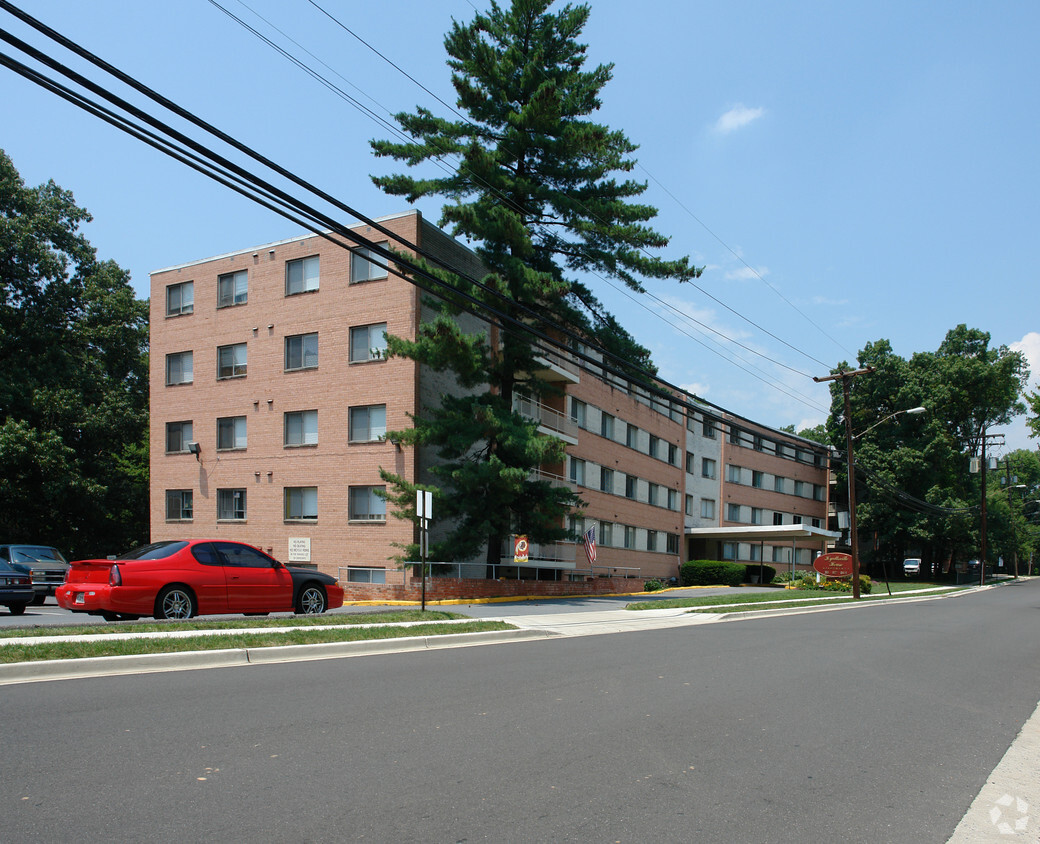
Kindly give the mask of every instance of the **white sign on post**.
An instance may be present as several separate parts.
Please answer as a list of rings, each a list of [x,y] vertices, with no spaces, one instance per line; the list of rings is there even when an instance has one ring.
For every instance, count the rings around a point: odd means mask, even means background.
[[[432,519],[432,491],[417,490],[417,515],[422,519]]]

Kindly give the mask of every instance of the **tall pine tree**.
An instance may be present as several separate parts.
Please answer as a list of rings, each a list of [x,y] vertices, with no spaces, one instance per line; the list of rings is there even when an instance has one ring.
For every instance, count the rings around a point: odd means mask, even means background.
[[[648,225],[657,209],[635,201],[647,186],[623,176],[633,170],[635,146],[622,133],[587,119],[600,105],[600,92],[613,74],[611,64],[585,70],[586,46],[577,41],[591,11],[585,4],[550,12],[551,0],[515,0],[506,8],[496,4],[468,24],[454,23],[444,41],[461,119],[446,120],[423,108],[396,116],[411,142],[373,141],[374,153],[414,166],[434,160],[453,164],[453,173],[436,179],[397,175],[373,178],[382,190],[412,202],[432,195],[446,198],[440,224],[473,244],[488,273],[482,282],[497,295],[457,278],[444,276],[452,285],[536,329],[552,331],[551,324],[563,324],[625,359],[635,370],[651,368],[649,352],[634,341],[574,274],[595,274],[619,279],[633,290],[643,291],[641,278],[688,280],[701,273],[685,258],[668,261],[648,254],[669,242]],[[513,411],[517,393],[537,399],[556,389],[535,376],[537,351],[529,334],[513,329],[468,336],[454,319],[460,311],[450,302],[439,302],[437,319],[423,325],[415,342],[391,336],[388,351],[452,373],[471,395],[445,397],[440,408],[415,419],[415,429],[394,433],[404,441],[436,448],[444,462],[432,470],[438,477],[438,516],[456,524],[447,541],[432,550],[435,558],[464,560],[486,548],[487,562],[498,562],[502,542],[511,532],[527,533],[534,542],[549,542],[566,537],[565,516],[579,501],[574,493],[531,478],[534,468],[563,461],[563,441],[537,434],[536,425]],[[411,514],[415,488],[399,476],[384,473],[399,513]]]

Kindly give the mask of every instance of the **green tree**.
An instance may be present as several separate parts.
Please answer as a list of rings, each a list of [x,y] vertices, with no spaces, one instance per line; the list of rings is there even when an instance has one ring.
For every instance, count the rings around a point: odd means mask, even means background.
[[[71,194],[52,183],[28,189],[8,156],[0,150],[0,502],[0,536],[6,541],[47,542],[74,556],[108,554],[148,538],[147,419],[147,303],[135,299],[128,273],[110,261],[101,261],[78,227],[91,219],[87,211],[77,206]]]
[[[388,351],[454,374],[471,395],[445,399],[441,407],[416,419],[413,430],[394,433],[406,441],[436,448],[444,461],[436,470],[440,513],[455,519],[458,527],[436,552],[446,559],[467,559],[486,545],[488,562],[498,562],[500,543],[511,532],[525,532],[536,542],[564,538],[563,516],[578,502],[575,494],[529,479],[531,469],[563,460],[563,442],[538,435],[534,424],[514,412],[514,395],[540,399],[553,394],[554,386],[532,375],[538,368],[530,335],[508,328],[512,319],[552,333],[552,324],[565,324],[639,368],[650,367],[649,353],[630,337],[575,274],[614,276],[634,290],[643,290],[640,278],[690,280],[701,272],[685,259],[666,261],[647,252],[667,246],[667,239],[648,226],[657,210],[635,201],[647,186],[622,176],[633,169],[635,146],[622,134],[587,118],[600,107],[600,92],[612,76],[612,65],[584,69],[586,46],[577,41],[589,17],[588,5],[569,6],[549,13],[550,0],[515,0],[506,8],[496,4],[467,24],[455,22],[444,40],[461,119],[444,119],[423,108],[396,116],[411,142],[374,141],[374,153],[414,166],[425,162],[459,160],[457,169],[444,177],[418,178],[402,174],[373,178],[382,190],[411,202],[434,195],[446,198],[440,224],[473,244],[487,272],[482,282],[498,294],[445,274],[448,283],[505,313],[504,330],[469,335],[457,324],[458,309],[450,302],[437,302],[438,318],[422,326],[415,342],[390,337]],[[409,516],[413,489],[398,476],[387,474],[399,512]]]
[[[978,553],[979,478],[969,473],[969,458],[978,455],[983,431],[1006,423],[1025,410],[1019,398],[1029,372],[1023,356],[1004,347],[989,348],[989,333],[961,325],[949,332],[937,351],[917,353],[907,361],[894,353],[887,339],[868,344],[858,355],[858,367],[874,367],[875,372],[851,379],[850,395],[858,474],[857,514],[862,558],[869,563],[878,560],[897,562],[908,552],[919,552],[932,565]],[[843,398],[839,381],[832,386],[832,408],[828,426],[831,444],[844,452]],[[900,412],[916,406],[925,406],[928,414],[916,417]],[[843,362],[838,369],[854,369]],[[846,483],[842,472],[838,484]]]

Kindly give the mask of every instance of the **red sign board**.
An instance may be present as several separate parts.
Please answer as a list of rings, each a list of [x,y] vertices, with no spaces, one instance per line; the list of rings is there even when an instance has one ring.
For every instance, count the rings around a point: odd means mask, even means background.
[[[822,575],[829,577],[843,577],[850,576],[853,571],[853,563],[851,555],[837,552],[822,554],[814,561],[813,568]]]
[[[528,559],[529,547],[527,536],[516,536],[514,542],[514,563],[528,563]]]

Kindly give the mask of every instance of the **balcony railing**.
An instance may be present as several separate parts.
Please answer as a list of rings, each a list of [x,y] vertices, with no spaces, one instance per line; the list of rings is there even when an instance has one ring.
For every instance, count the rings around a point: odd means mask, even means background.
[[[546,429],[550,432],[577,442],[578,434],[578,424],[568,416],[545,405],[527,396],[516,394],[513,401],[513,410],[521,415],[538,423],[540,427]]]
[[[577,557],[577,543],[571,542],[562,542],[541,544],[531,542],[528,548],[528,557],[529,563],[553,563],[566,568],[574,568]],[[515,565],[514,560],[514,540],[510,539],[503,542],[501,548],[501,564]]]
[[[576,492],[578,488],[577,484],[567,478],[551,473],[537,470],[528,473],[528,479],[532,481],[546,481],[554,488],[565,488]]]

